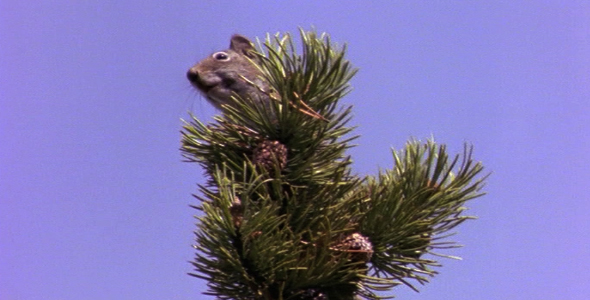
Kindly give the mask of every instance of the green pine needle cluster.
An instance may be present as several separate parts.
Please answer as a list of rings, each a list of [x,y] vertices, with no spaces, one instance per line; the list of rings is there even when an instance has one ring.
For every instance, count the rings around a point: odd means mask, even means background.
[[[301,55],[290,34],[268,36],[258,49],[260,71],[274,89],[268,92],[269,104],[261,106],[251,99],[243,99],[236,95],[233,103],[211,124],[204,124],[194,117],[183,127],[182,152],[187,161],[200,163],[209,180],[200,187],[198,210],[202,212],[198,219],[196,238],[195,276],[207,280],[209,289],[205,294],[224,299],[383,299],[375,292],[388,290],[401,283],[414,288],[416,282],[422,284],[436,274],[435,250],[457,247],[455,243],[448,240],[449,231],[471,217],[463,215],[465,202],[479,196],[485,177],[478,178],[483,167],[471,159],[471,148],[466,146],[464,154],[450,158],[444,145],[428,142],[410,141],[402,152],[393,151],[394,169],[380,172],[377,176],[360,177],[351,172],[351,158],[344,153],[351,146],[350,107],[342,108],[337,103],[350,89],[348,83],[356,71],[345,58],[345,48],[334,45],[327,35],[301,31]],[[262,145],[271,149],[264,166],[257,161]],[[284,157],[272,151],[274,147],[285,149]]]

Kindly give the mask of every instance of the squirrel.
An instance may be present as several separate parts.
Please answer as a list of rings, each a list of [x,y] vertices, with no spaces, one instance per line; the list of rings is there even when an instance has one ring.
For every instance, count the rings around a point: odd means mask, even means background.
[[[249,99],[255,102],[268,105],[270,100],[270,86],[268,82],[257,64],[258,59],[255,48],[249,39],[239,34],[235,34],[231,37],[229,49],[222,51],[216,52],[202,60],[189,69],[187,73],[187,77],[191,84],[203,94],[212,105],[223,111],[222,105],[232,105],[232,95],[237,95],[244,99]]]
[[[223,105],[233,105],[232,95],[238,95],[243,99],[247,99],[270,109],[270,100],[282,101],[265,77],[259,66],[260,59],[251,41],[242,35],[235,34],[231,37],[229,50],[216,52],[202,60],[188,70],[187,77],[191,84],[203,94],[212,105],[223,111]],[[316,112],[305,103],[299,101],[297,105],[289,101],[290,106],[303,113],[317,119],[328,121]]]

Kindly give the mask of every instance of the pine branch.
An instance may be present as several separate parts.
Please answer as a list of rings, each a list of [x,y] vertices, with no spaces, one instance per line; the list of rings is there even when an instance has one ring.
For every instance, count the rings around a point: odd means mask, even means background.
[[[436,260],[423,258],[426,253],[434,254],[433,250],[459,247],[456,243],[446,240],[449,231],[472,217],[461,215],[465,210],[464,203],[482,195],[479,191],[482,187],[485,178],[474,179],[482,170],[482,164],[473,162],[471,148],[466,145],[461,165],[457,167],[460,158],[458,155],[450,161],[444,145],[438,145],[432,141],[422,144],[415,141],[410,141],[403,152],[393,152],[395,168],[380,173],[377,178],[368,177],[363,189],[369,199],[364,203],[362,220],[360,224],[360,230],[371,238],[375,251],[371,270],[377,278],[372,279],[375,285],[390,286],[398,281],[416,289],[407,279],[416,281],[422,284],[428,282],[428,278],[438,273],[430,267],[441,266]],[[437,242],[440,238],[445,242]]]
[[[302,54],[298,54],[290,34],[269,36],[257,51],[255,63],[271,90],[263,91],[266,102],[234,95],[228,105],[222,104],[224,114],[215,118],[215,123],[205,124],[193,116],[183,127],[181,151],[188,162],[196,162],[202,166],[209,180],[200,189],[198,209],[202,212],[196,233],[195,276],[207,280],[209,289],[206,293],[224,299],[385,299],[376,293],[404,284],[416,289],[414,283],[425,284],[435,273],[437,250],[459,247],[448,239],[452,229],[472,217],[463,215],[467,201],[479,196],[485,177],[477,179],[483,167],[471,159],[471,148],[466,146],[464,154],[450,159],[445,146],[429,141],[425,145],[411,140],[402,152],[393,151],[394,169],[381,171],[376,177],[360,178],[350,172],[351,159],[345,152],[356,137],[350,135],[353,128],[345,126],[350,119],[351,107],[341,108],[337,103],[350,89],[348,83],[356,71],[344,57],[346,48],[334,46],[327,35],[301,31]]]

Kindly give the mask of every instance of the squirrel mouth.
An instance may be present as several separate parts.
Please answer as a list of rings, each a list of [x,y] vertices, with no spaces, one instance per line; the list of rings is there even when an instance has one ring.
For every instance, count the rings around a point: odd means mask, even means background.
[[[192,69],[187,72],[187,77],[189,81],[194,86],[201,91],[205,93],[209,92],[211,89],[215,87],[215,84],[208,84],[200,77],[198,72],[194,71]]]
[[[205,93],[207,93],[216,86],[214,85],[208,85],[201,81],[194,81],[196,82],[192,82],[199,90]]]

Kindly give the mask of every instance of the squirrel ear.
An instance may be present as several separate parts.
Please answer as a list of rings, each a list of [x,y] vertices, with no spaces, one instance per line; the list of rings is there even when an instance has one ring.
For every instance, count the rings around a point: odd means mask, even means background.
[[[230,44],[230,49],[243,54],[250,57],[252,55],[251,51],[254,51],[254,48],[252,42],[247,38],[243,36],[238,34],[234,34],[231,39]]]

